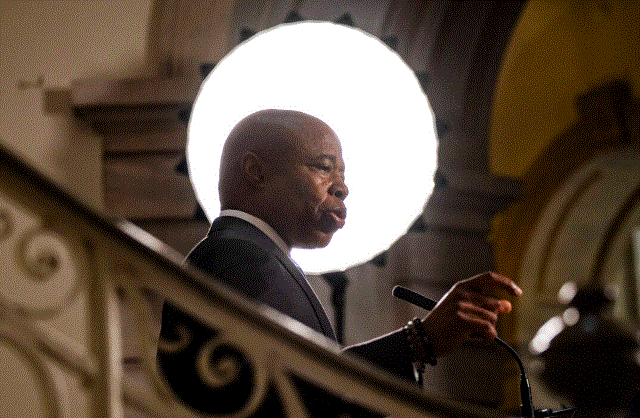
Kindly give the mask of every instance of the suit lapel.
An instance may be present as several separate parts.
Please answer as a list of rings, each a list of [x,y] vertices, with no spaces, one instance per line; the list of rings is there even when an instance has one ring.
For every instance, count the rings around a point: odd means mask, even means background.
[[[303,290],[307,297],[311,305],[320,324],[324,334],[328,337],[335,340],[335,334],[324,309],[320,303],[315,293],[308,283],[303,272],[286,253],[281,250],[273,241],[252,224],[239,218],[228,216],[224,216],[216,219],[212,224],[209,233],[227,228],[229,228],[245,236],[255,242],[263,244],[268,250],[273,255],[278,259]]]
[[[309,300],[314,310],[323,330],[325,335],[335,340],[336,338],[332,327],[324,309],[321,304],[315,293],[308,283],[306,277],[301,269],[295,264],[291,258],[276,246],[274,253],[276,256],[283,264],[303,289]]]

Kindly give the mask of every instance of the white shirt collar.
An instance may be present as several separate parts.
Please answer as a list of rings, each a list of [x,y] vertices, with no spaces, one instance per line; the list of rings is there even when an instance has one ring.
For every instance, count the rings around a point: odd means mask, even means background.
[[[230,216],[239,218],[253,225],[266,235],[286,254],[290,254],[290,249],[276,231],[272,227],[262,220],[252,215],[242,211],[230,209],[225,209],[220,212],[220,216]]]

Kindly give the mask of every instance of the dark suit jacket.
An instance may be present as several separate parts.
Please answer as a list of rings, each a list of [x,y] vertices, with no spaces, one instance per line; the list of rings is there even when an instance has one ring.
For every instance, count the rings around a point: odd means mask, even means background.
[[[316,296],[308,284],[303,273],[283,251],[269,238],[257,228],[242,219],[226,216],[215,219],[207,236],[192,251],[188,257],[188,261],[232,288],[258,302],[264,303],[295,319],[330,338],[335,339],[334,333],[326,314]],[[411,356],[404,333],[399,330],[370,341],[346,348],[345,351],[356,355],[400,377],[413,380],[413,371],[411,363]],[[177,321],[183,323],[190,320],[166,304],[163,310],[163,329],[161,333],[165,339],[171,331],[169,324]],[[211,335],[200,328],[192,345],[207,340]],[[159,360],[161,367],[165,368],[168,358],[159,354]],[[193,389],[188,389],[185,396],[196,396]],[[183,354],[190,357],[196,354],[188,351]],[[184,377],[184,369],[180,369],[180,376]]]
[[[264,303],[299,321],[330,338],[335,340],[334,333],[326,314],[303,274],[290,258],[269,238],[258,229],[244,220],[234,217],[220,217],[213,222],[207,237],[194,248],[188,257],[189,262],[217,278],[240,293],[256,301]]]

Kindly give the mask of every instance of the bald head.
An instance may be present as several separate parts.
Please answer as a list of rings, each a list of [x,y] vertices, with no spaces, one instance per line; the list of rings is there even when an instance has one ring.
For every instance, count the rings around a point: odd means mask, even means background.
[[[222,209],[237,209],[254,215],[271,225],[282,237],[289,246],[315,246],[326,245],[334,231],[342,226],[346,212],[343,201],[348,192],[344,183],[344,165],[339,141],[331,128],[319,119],[301,112],[289,110],[263,110],[247,116],[235,126],[226,140],[221,158],[219,192]],[[300,231],[305,225],[319,222],[317,218],[325,217],[323,228],[329,237],[325,242],[303,242]]]
[[[242,119],[233,129],[225,142],[222,154],[220,167],[219,190],[220,200],[222,209],[232,208],[242,210],[248,209],[245,205],[253,190],[256,178],[261,173],[256,173],[253,159],[257,158],[263,162],[269,167],[276,169],[280,167],[282,163],[293,157],[302,142],[317,135],[318,131],[332,131],[324,122],[310,115],[298,111],[269,109],[256,112]],[[251,167],[255,170],[247,172]]]

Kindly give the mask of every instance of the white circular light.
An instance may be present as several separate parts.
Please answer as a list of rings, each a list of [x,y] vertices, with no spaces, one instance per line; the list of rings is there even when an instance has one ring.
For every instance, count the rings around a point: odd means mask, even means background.
[[[303,22],[281,25],[258,34],[237,47],[218,64],[203,83],[193,108],[189,125],[187,153],[191,179],[198,198],[209,219],[217,218],[220,208],[218,193],[219,161],[224,141],[235,124],[254,111],[272,108],[298,110],[318,117],[334,129],[341,141],[346,167],[346,178],[350,193],[346,201],[348,214],[346,226],[337,232],[326,248],[309,250],[293,249],[292,256],[308,274],[342,270],[369,260],[386,249],[403,234],[421,212],[424,204],[433,187],[433,176],[436,166],[436,140],[433,114],[414,74],[397,54],[376,38],[359,30],[327,22]]]

